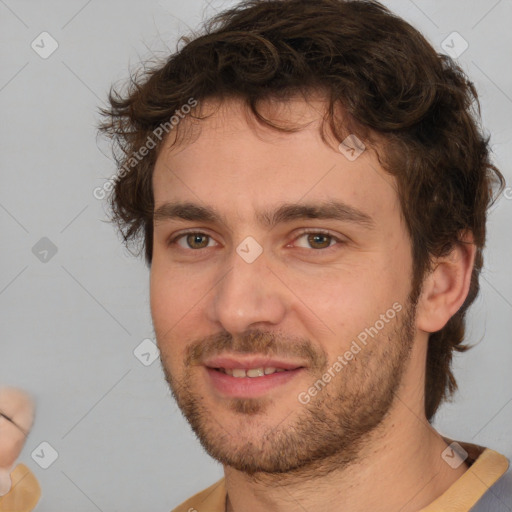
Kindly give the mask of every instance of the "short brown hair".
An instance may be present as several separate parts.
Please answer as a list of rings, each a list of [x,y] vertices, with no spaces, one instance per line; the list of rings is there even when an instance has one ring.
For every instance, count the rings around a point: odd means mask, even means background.
[[[258,109],[259,102],[270,99],[285,100],[295,93],[323,90],[328,105],[324,119],[340,142],[350,132],[371,146],[376,144],[376,136],[386,142],[378,156],[383,168],[396,178],[402,211],[412,243],[414,300],[418,297],[425,274],[431,270],[433,258],[446,255],[466,230],[472,232],[477,250],[469,293],[463,305],[441,330],[430,335],[425,386],[425,413],[430,422],[443,399],[450,397],[457,388],[451,369],[452,351],[464,351],[465,313],[479,292],[479,275],[483,262],[482,251],[485,244],[487,208],[494,202],[493,189],[498,184],[500,194],[504,186],[504,177],[490,161],[489,140],[479,127],[480,107],[476,90],[460,68],[450,57],[437,53],[420,33],[377,1],[309,0],[249,0],[221,13],[205,24],[200,34],[181,38],[176,51],[167,61],[132,78],[125,96],[111,88],[108,108],[101,111],[105,119],[99,128],[113,139],[116,159],[120,170],[108,202],[112,211],[111,220],[117,224],[125,243],[142,240],[147,264],[151,265],[153,238],[153,211],[152,172],[162,141],[144,158],[127,167],[129,160],[157,129],[190,100],[241,98],[260,122],[279,130],[293,131],[297,128],[277,126],[263,116]],[[339,105],[344,109],[343,124],[337,114]]]

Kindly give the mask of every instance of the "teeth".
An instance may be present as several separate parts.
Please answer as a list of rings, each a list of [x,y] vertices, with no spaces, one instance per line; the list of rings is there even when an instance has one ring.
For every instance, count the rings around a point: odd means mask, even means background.
[[[264,368],[257,368],[255,369],[250,369],[246,371],[247,376],[250,377],[260,377],[265,375],[264,370]]]
[[[274,373],[287,371],[283,369],[279,369],[272,367],[259,367],[261,368],[247,369],[219,369],[228,375],[238,378],[250,377],[251,378],[261,377],[265,375],[269,375]]]

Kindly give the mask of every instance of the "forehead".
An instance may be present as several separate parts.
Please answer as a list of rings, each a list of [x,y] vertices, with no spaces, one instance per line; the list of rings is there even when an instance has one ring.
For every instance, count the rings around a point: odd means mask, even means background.
[[[350,160],[338,148],[338,142],[328,134],[327,143],[321,139],[320,129],[326,103],[319,99],[306,100],[294,98],[289,101],[269,103],[262,108],[264,115],[279,124],[291,124],[300,129],[292,133],[279,132],[259,124],[246,107],[238,100],[204,102],[200,106],[202,114],[209,114],[204,120],[183,119],[181,128],[185,128],[185,137],[172,147],[175,135],[172,131],[157,160],[153,176],[153,187],[156,210],[165,202],[186,201],[205,205],[215,203],[218,208],[239,216],[254,215],[260,220],[269,215],[259,213],[279,204],[308,203],[323,201],[340,201],[372,218],[386,212],[395,214],[398,205],[394,179],[381,168],[374,152],[367,148],[356,160]]]

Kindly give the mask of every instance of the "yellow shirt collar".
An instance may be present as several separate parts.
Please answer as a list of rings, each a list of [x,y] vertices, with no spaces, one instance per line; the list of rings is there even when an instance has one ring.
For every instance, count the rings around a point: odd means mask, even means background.
[[[488,490],[507,470],[509,466],[509,461],[505,456],[491,449],[472,444],[458,441],[468,454],[467,464],[471,466],[458,480],[433,502],[419,512],[468,512]],[[176,508],[171,512],[190,512],[190,509],[203,510],[210,512],[225,512],[227,494],[225,484],[224,478],[197,494]],[[443,437],[449,445],[453,440]]]

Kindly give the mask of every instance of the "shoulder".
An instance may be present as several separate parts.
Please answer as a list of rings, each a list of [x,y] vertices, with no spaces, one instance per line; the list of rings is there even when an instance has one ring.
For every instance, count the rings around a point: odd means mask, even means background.
[[[508,470],[492,485],[489,488],[476,504],[470,510],[470,512],[510,512],[512,509],[512,466],[509,465]]]
[[[224,512],[225,508],[226,495],[225,480],[223,477],[221,480],[193,496],[171,511],[172,512],[198,512],[201,510],[208,510],[208,512]]]

